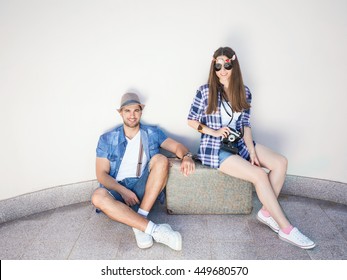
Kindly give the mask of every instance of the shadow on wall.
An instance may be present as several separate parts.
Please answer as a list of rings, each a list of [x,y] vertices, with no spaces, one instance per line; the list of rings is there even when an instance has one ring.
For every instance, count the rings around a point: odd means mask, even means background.
[[[276,152],[281,154],[281,151],[285,150],[287,145],[287,141],[285,137],[279,133],[276,133],[276,131],[270,131],[263,130],[259,131],[252,128],[253,140],[257,143],[267,147]],[[180,134],[175,134],[158,125],[159,128],[162,129],[165,134],[169,137],[183,144],[194,154],[196,154],[198,150],[200,142],[200,137],[197,133],[197,136],[192,139],[191,135],[188,136]]]
[[[276,152],[281,153],[281,151],[285,150],[287,145],[287,141],[285,137],[279,133],[276,133],[276,131],[264,130],[265,129],[259,130],[252,128],[253,139],[255,142],[265,146],[271,149]],[[198,150],[200,142],[200,136],[197,134],[193,139],[190,133],[189,136],[181,134],[175,134],[163,127],[159,124],[148,123],[143,121],[141,121],[142,124],[147,125],[151,125],[156,126],[162,130],[167,136],[181,143],[187,147],[193,154],[196,154]],[[123,123],[118,123],[101,133],[100,135],[112,131]],[[171,156],[170,153],[163,152],[166,156]]]
[[[273,130],[272,131],[266,130],[263,129],[259,130],[252,128],[253,139],[255,142],[265,146],[271,149],[276,152],[281,153],[281,151],[285,150],[285,146],[287,146],[287,139],[282,135]]]
[[[144,125],[149,125],[156,126],[162,130],[167,136],[181,143],[187,147],[193,154],[197,153],[199,145],[200,140],[199,136],[195,141],[190,138],[186,136],[172,133],[163,127],[159,124],[148,123],[143,121],[140,122]],[[98,141],[100,136],[105,133],[112,131],[116,128],[123,124],[122,123],[118,123],[102,132],[101,133],[98,137],[96,141]],[[166,151],[162,153],[168,156],[174,156],[170,153]]]
[[[176,141],[181,143],[187,147],[193,154],[196,154],[198,151],[199,146],[200,142],[200,137],[198,136],[193,139],[192,138],[191,136],[189,137],[185,135],[181,134],[175,134],[170,131],[167,130],[159,125],[157,126],[169,137]],[[165,151],[164,154],[166,155]]]

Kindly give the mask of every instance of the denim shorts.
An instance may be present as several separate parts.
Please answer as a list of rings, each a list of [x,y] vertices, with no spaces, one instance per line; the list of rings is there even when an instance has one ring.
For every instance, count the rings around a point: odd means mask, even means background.
[[[148,179],[149,173],[149,164],[148,164],[143,171],[141,177],[136,177],[126,178],[121,181],[118,181],[118,183],[135,193],[141,203],[145,193],[146,184]],[[124,201],[122,197],[119,193],[114,190],[110,190],[103,186],[101,186],[101,188],[105,188],[114,199],[116,200],[124,203]],[[165,194],[163,190],[158,196],[158,200],[163,204],[165,199]],[[137,211],[140,205],[138,204],[137,204],[131,207],[134,211]]]
[[[229,157],[235,154],[232,153],[221,149],[220,148],[219,155],[219,163],[220,165]]]
[[[220,148],[219,155],[219,165],[220,165],[229,157],[235,154],[232,153],[221,149]],[[250,160],[250,156],[248,155],[247,157],[243,157],[244,159],[248,161]],[[253,141],[254,147],[256,146],[256,142]]]

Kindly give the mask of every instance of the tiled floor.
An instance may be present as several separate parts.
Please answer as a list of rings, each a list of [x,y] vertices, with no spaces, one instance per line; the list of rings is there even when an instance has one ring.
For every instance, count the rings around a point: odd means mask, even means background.
[[[318,200],[292,196],[280,196],[280,202],[291,222],[317,243],[317,247],[311,250],[305,250],[298,248],[279,240],[276,234],[255,219],[256,212],[261,207],[258,199],[254,196],[253,203],[254,209],[250,215],[167,215],[164,205],[156,204],[149,217],[156,223],[168,223],[182,234],[183,240],[183,248],[181,252],[174,251],[164,245],[155,243],[151,249],[142,250],[137,247],[132,230],[127,226],[114,222],[103,214],[96,214],[92,205],[88,202],[68,206],[30,216],[17,220],[0,224],[0,259],[4,260],[15,259],[50,259],[57,260],[66,259],[95,260],[124,259],[128,260],[133,259],[191,259],[214,259],[223,260],[228,259],[249,260],[294,259],[298,260],[323,259],[347,260],[347,206]]]

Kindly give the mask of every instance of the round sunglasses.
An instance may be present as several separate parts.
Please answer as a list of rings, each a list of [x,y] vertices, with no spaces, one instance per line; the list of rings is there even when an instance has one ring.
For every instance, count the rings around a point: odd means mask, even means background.
[[[233,68],[233,64],[230,62],[225,62],[223,66],[223,64],[219,63],[215,63],[214,68],[215,71],[217,72],[221,70],[224,65],[224,68],[226,70],[231,70]]]

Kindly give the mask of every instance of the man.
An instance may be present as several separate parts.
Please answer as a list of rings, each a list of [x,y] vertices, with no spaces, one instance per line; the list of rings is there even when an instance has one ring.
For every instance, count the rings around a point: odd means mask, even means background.
[[[118,111],[123,120],[123,124],[111,131],[102,135],[98,141],[96,164],[96,175],[101,187],[96,189],[92,196],[92,203],[109,217],[114,220],[123,223],[132,227],[135,234],[136,241],[139,248],[150,248],[153,244],[153,239],[157,242],[162,243],[175,250],[182,250],[182,239],[180,233],[172,230],[171,226],[167,224],[155,224],[146,218],[156,200],[163,197],[163,190],[167,182],[169,167],[168,159],[158,151],[160,147],[174,154],[182,159],[181,172],[186,176],[195,171],[195,165],[187,148],[183,145],[168,137],[158,128],[154,126],[142,125],[140,121],[145,105],[141,103],[138,96],[133,93],[125,93],[121,99],[121,104]]]

